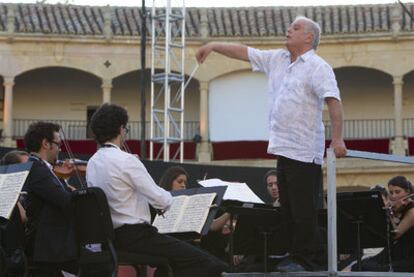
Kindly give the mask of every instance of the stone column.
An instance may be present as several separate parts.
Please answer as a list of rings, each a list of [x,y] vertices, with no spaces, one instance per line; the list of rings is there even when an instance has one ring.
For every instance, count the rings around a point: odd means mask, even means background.
[[[102,84],[103,98],[103,103],[111,103],[111,97],[112,83],[112,79],[104,79],[102,80]]]
[[[395,122],[394,131],[395,131],[393,140],[391,143],[391,150],[393,154],[405,156],[407,148],[407,142],[404,138],[403,130],[402,109],[402,100],[403,98],[402,93],[403,81],[402,76],[393,76],[394,94],[394,118]]]
[[[211,162],[212,152],[211,154],[212,149],[209,140],[209,128],[208,107],[209,103],[208,102],[208,89],[209,83],[205,81],[201,81],[200,84],[200,121],[199,119],[200,129],[201,141],[198,147],[198,152],[197,150],[198,158],[198,162]]]
[[[14,77],[4,77],[4,82],[3,84],[5,89],[4,96],[4,105],[3,109],[4,113],[3,120],[3,133],[2,135],[4,139],[3,141],[3,145],[7,147],[15,147],[16,145],[14,140],[13,139],[13,93],[14,81]]]

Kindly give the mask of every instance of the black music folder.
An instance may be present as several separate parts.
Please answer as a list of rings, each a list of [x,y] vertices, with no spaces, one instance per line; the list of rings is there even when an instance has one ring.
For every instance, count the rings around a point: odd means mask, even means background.
[[[356,249],[385,247],[387,240],[387,216],[384,208],[384,204],[380,192],[376,191],[363,191],[361,192],[350,192],[338,193],[337,198],[337,210],[338,218],[337,222],[338,232],[338,248],[341,253],[351,253]]]
[[[171,192],[174,198],[173,204],[167,212],[163,215],[157,215],[152,224],[158,229],[160,233],[170,234],[178,238],[187,240],[199,238],[203,235],[207,234],[218,210],[221,204],[226,187],[222,186],[223,187],[197,188],[173,191]]]
[[[279,208],[273,207],[266,205],[257,205],[257,204],[252,207],[233,207],[232,211],[237,213],[233,237],[234,241],[234,245],[233,254],[248,255],[261,255],[265,252],[269,255],[283,255],[285,246],[284,243],[286,239],[282,231],[282,219]]]

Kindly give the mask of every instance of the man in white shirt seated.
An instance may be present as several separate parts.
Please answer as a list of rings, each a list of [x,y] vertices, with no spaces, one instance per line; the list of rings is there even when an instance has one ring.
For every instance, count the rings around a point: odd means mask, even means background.
[[[128,121],[128,115],[125,109],[119,106],[110,104],[105,104],[96,111],[91,120],[91,128],[97,141],[101,147],[88,162],[86,177],[89,186],[100,187],[106,194],[115,230],[115,248],[124,251],[163,257],[168,259],[173,270],[175,276],[185,276],[209,277],[218,276],[227,269],[227,265],[216,258],[189,244],[169,236],[158,233],[157,229],[150,224],[150,215],[149,204],[160,210],[167,210],[172,202],[171,194],[155,184],[148,172],[137,156],[124,152],[120,148],[125,141],[128,130],[126,126]],[[158,272],[156,276],[163,276],[164,273]]]

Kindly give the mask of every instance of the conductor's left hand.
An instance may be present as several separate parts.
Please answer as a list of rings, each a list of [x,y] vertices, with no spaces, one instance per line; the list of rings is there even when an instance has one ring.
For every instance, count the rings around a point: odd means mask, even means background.
[[[330,148],[333,148],[336,157],[339,158],[346,156],[347,150],[343,139],[332,139],[330,146]]]

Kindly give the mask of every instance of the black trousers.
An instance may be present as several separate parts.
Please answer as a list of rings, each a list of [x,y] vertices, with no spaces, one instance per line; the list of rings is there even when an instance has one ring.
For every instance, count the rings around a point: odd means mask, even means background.
[[[285,224],[285,235],[287,239],[287,250],[293,259],[301,263],[311,271],[313,264],[321,265],[323,257],[321,241],[321,237],[318,231],[318,209],[323,208],[323,189],[322,185],[323,181],[321,165],[313,163],[307,163],[280,156],[278,157],[277,172],[282,216]]]
[[[228,266],[217,258],[187,243],[166,235],[158,233],[157,229],[150,225],[146,224],[137,224],[135,225],[125,225],[115,230],[115,248],[120,250],[142,254],[161,256],[168,259],[172,268],[175,277],[188,277],[192,276],[203,277],[209,277],[220,276],[220,274],[228,269]],[[157,276],[163,275],[157,272]]]
[[[35,277],[59,277],[63,276],[62,271],[65,271],[72,274],[77,274],[79,266],[77,261],[67,261],[69,262],[56,263],[52,263],[42,262],[30,264],[29,262],[29,266],[30,276]]]

